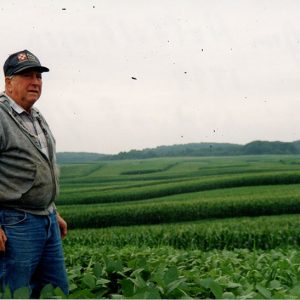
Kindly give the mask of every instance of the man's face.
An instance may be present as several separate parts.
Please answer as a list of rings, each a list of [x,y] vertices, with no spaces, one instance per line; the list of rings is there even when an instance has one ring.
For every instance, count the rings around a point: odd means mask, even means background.
[[[42,74],[36,71],[30,71],[23,72],[15,75],[11,77],[6,77],[6,93],[22,107],[29,112],[33,105],[39,98],[41,94],[42,90]]]

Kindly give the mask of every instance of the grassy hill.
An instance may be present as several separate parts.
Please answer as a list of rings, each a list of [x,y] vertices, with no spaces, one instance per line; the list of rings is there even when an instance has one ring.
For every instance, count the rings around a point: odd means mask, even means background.
[[[195,143],[165,146],[157,146],[159,147],[140,150],[131,150],[127,152],[121,152],[115,155],[108,155],[96,153],[72,152],[57,153],[58,164],[74,163],[85,163],[98,162],[104,160],[140,159],[164,157],[194,157],[217,156],[253,155],[276,154],[285,154],[287,155],[300,154],[300,141],[291,142],[269,141],[253,141],[253,142],[243,145],[227,143]]]

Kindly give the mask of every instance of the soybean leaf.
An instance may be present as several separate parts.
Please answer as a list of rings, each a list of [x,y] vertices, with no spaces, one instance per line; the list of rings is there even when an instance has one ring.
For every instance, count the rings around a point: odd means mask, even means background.
[[[134,292],[134,284],[131,280],[127,279],[122,279],[124,280],[121,280],[122,292],[123,292],[124,296],[129,297],[133,296]]]
[[[281,291],[277,291],[275,290],[272,296],[272,299],[292,299],[295,297],[290,297],[290,294],[287,294],[287,292],[282,290]],[[299,296],[296,298],[299,299]]]
[[[119,260],[115,261],[111,260],[108,259],[106,262],[106,269],[108,273],[117,272],[121,271],[123,269],[123,265],[121,261]]]
[[[180,278],[180,279],[175,280],[172,282],[168,284],[167,288],[167,292],[168,294],[172,292],[174,290],[181,286],[184,281],[185,283],[185,279],[184,278]]]
[[[54,287],[50,284],[48,284],[44,286],[41,291],[41,295],[40,298],[43,299],[52,298],[54,295]]]
[[[297,285],[290,290],[290,294],[294,295],[298,297],[300,297],[300,285]]]
[[[206,278],[201,280],[199,281],[201,282],[199,282],[201,286],[205,287],[205,288],[209,289],[212,281],[214,281],[210,278]]]
[[[142,289],[138,289],[136,294],[134,295],[133,295],[132,299],[159,299],[161,298],[159,292],[156,288],[152,287],[146,287]]]
[[[258,284],[256,286],[257,291],[265,298],[270,299],[272,296],[270,291]]]
[[[236,296],[231,292],[224,292],[221,298],[224,299],[236,299]]]
[[[223,290],[221,286],[216,282],[213,279],[209,278],[205,278],[207,279],[200,280],[200,285],[206,288],[211,290],[211,291],[217,299],[218,299],[222,298]]]
[[[101,278],[97,280],[96,283],[97,287],[99,285],[103,285],[101,286],[105,285],[111,281],[104,278]]]
[[[137,288],[142,288],[146,287],[146,283],[143,279],[138,273],[135,278],[133,280],[134,283]]]
[[[27,287],[21,287],[14,291],[13,296],[14,299],[29,299],[30,297],[30,289]]]
[[[69,286],[69,290],[72,291],[76,289],[77,289],[77,285],[74,283],[70,283]]]
[[[105,297],[102,297],[109,291],[106,289],[98,289],[94,292],[95,294],[94,298],[100,299],[101,297],[101,299]]]
[[[122,295],[118,294],[110,294],[110,298],[113,299],[124,299],[124,297]]]
[[[87,273],[88,274],[85,274],[82,280],[82,281],[88,288],[93,289],[94,289],[96,285],[96,281],[95,277],[91,274]]]
[[[70,294],[68,298],[71,299],[93,299],[95,296],[92,292],[86,289],[82,289],[82,290],[77,291],[71,294]]]
[[[133,268],[147,268],[147,262],[146,258],[142,257],[138,257],[140,258],[137,258],[128,262],[128,267]]]
[[[5,290],[2,296],[4,300],[5,299],[11,299],[12,297],[12,295],[9,287],[8,284],[5,288]]]
[[[148,288],[147,292],[145,293],[146,299],[159,299],[161,298],[158,290],[154,288]]]
[[[164,282],[166,286],[170,284],[172,282],[178,279],[178,272],[176,267],[173,266],[171,267],[165,272],[164,277]]]
[[[102,275],[102,265],[101,267],[100,263],[95,263],[93,267],[93,272],[97,279],[100,279]]]
[[[226,284],[226,288],[235,289],[241,287],[242,285],[238,283],[230,282]]]
[[[212,284],[211,282],[210,288],[215,297],[215,298],[219,299],[222,298],[223,291],[222,287],[217,283],[218,282],[212,281]]]
[[[54,290],[54,295],[60,298],[66,298],[66,296],[63,291],[62,291],[60,287],[56,287]]]
[[[143,268],[139,268],[137,269],[132,272],[132,276],[136,276],[136,275],[141,273],[145,270]]]
[[[269,285],[270,289],[277,289],[281,287],[281,285],[280,281],[276,280],[271,280],[273,281],[270,281]]]

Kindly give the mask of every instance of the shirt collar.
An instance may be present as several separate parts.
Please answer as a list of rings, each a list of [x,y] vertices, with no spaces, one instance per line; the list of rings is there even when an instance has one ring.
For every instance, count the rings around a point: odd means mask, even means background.
[[[29,113],[23,108],[19,105],[10,97],[5,93],[4,94],[7,98],[11,107],[15,112],[19,114],[26,113],[27,115],[31,115],[33,114]]]

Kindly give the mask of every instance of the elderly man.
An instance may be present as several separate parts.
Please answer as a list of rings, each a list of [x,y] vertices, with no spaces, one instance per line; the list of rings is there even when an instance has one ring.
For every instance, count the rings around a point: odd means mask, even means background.
[[[42,73],[50,70],[41,65],[39,59],[32,53],[27,50],[23,50],[9,56],[4,65],[5,85],[5,91],[0,96],[0,291],[9,286],[12,292],[21,287],[30,287],[31,297],[38,298],[41,290],[45,285],[50,283],[55,287],[60,287],[64,293],[68,294],[68,284],[64,262],[61,239],[65,237],[67,230],[67,225],[57,212],[54,202],[58,192],[58,173],[55,161],[55,141],[46,121],[38,110],[32,107],[40,97],[42,90]]]

